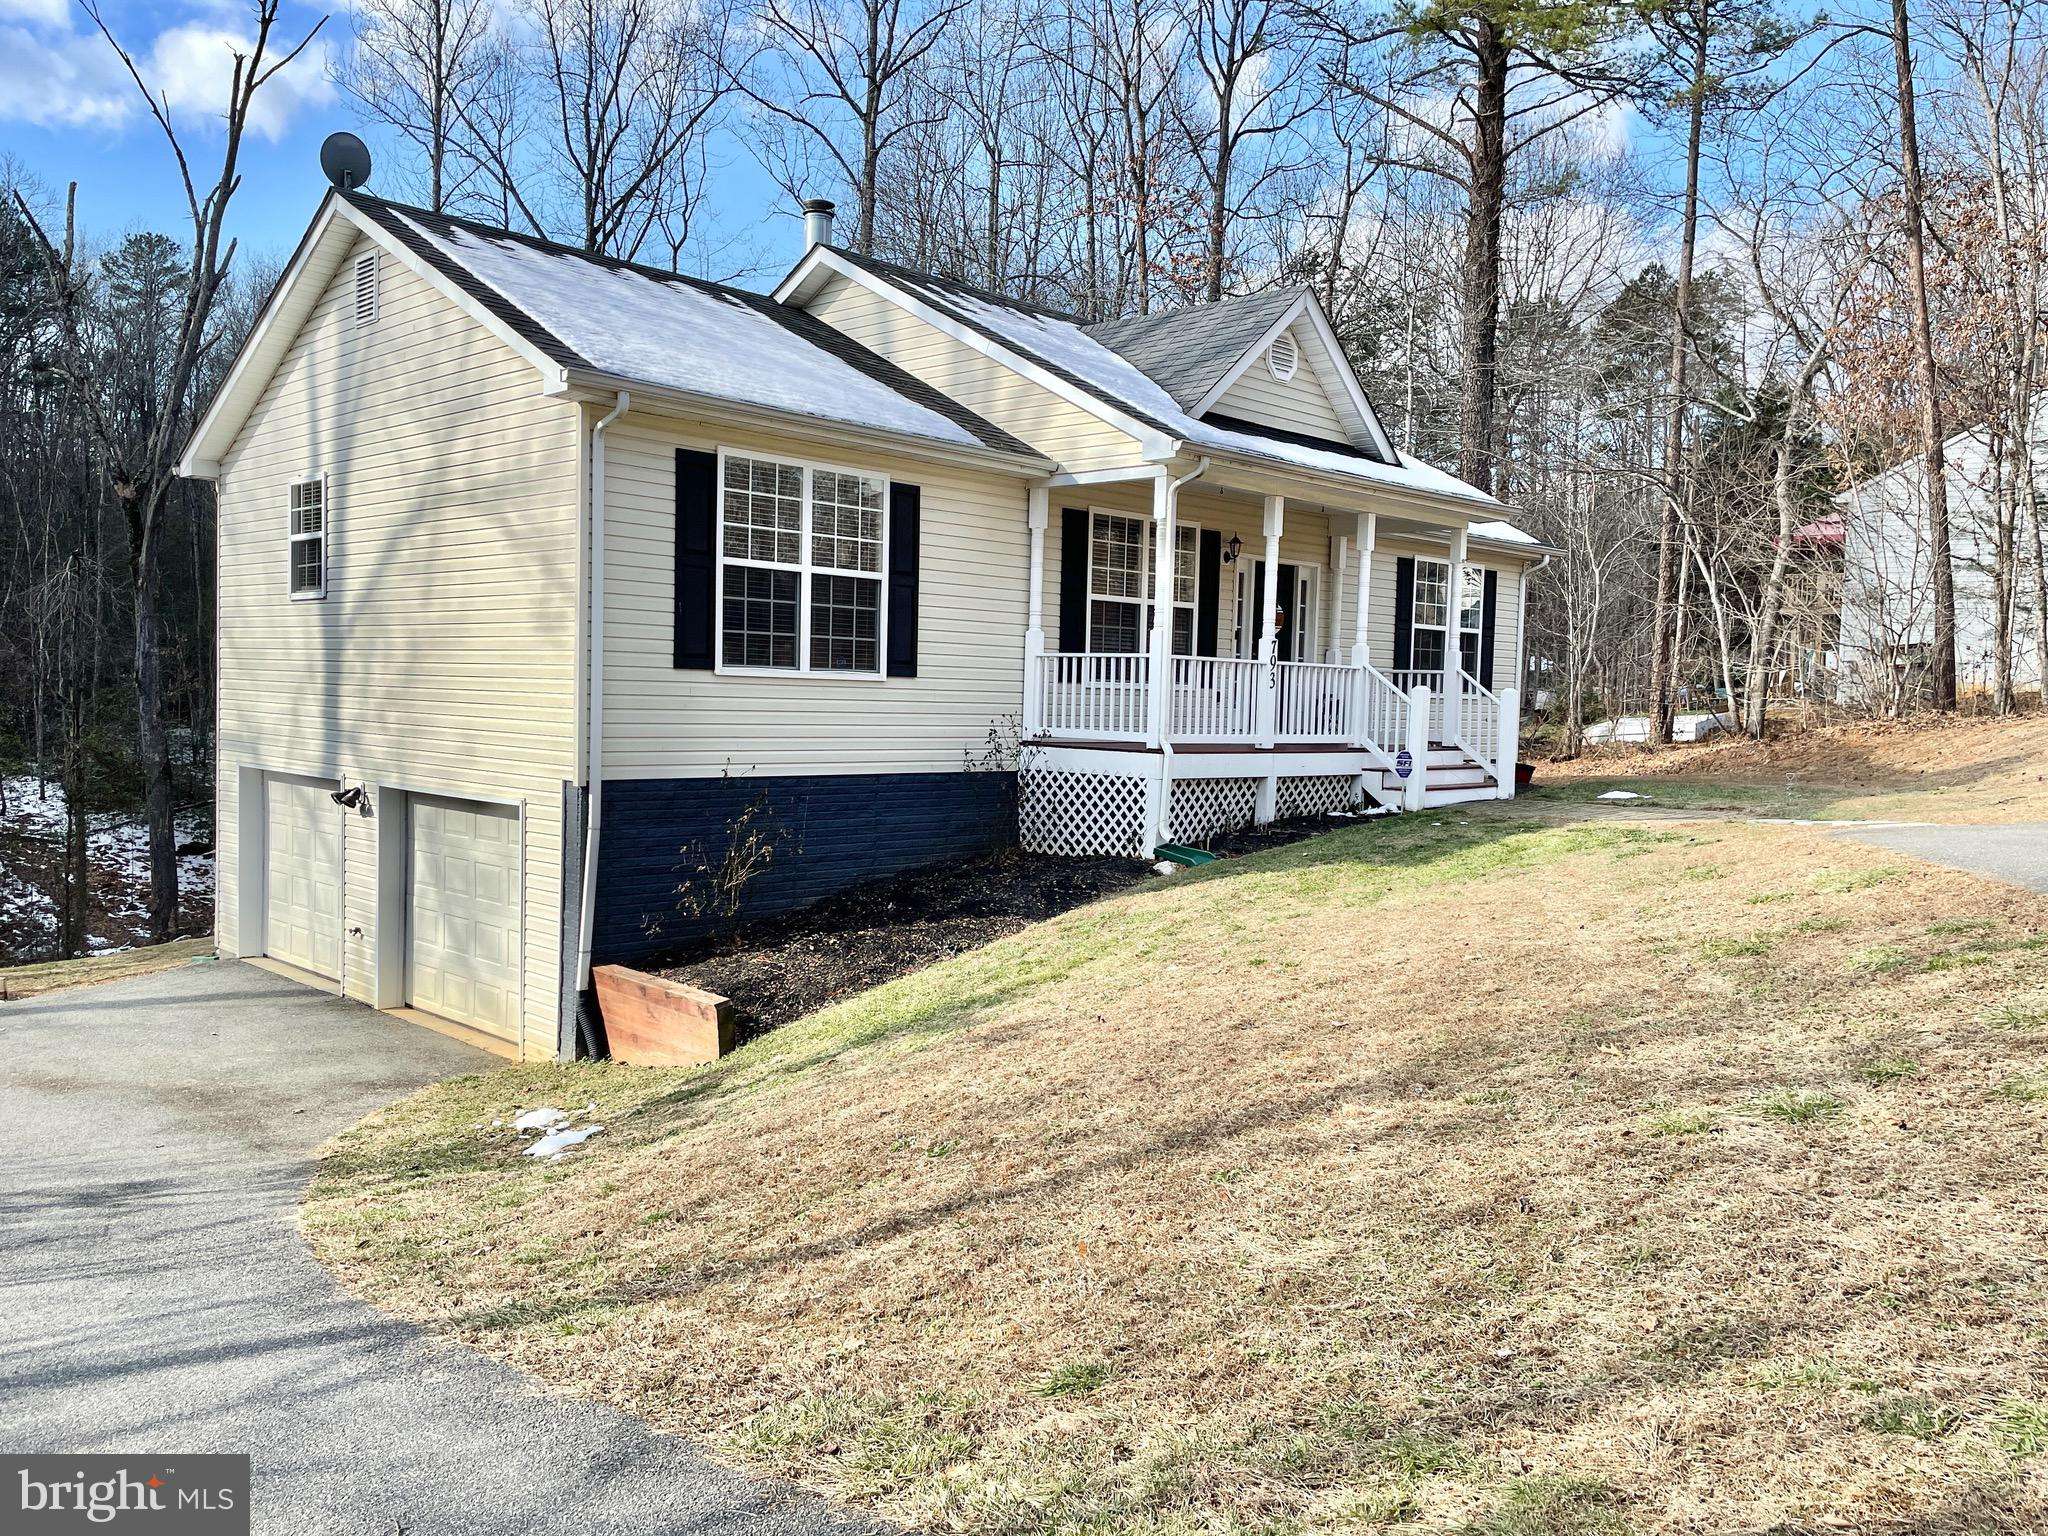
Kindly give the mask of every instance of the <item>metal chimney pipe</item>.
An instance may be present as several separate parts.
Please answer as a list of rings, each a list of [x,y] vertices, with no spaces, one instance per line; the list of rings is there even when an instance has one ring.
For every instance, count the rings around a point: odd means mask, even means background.
[[[836,206],[831,200],[820,198],[805,199],[801,205],[804,217],[806,249],[819,245],[828,245],[832,243]]]

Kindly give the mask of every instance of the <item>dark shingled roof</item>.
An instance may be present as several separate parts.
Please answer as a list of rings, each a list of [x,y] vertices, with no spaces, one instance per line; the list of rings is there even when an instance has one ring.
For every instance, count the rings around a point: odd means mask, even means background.
[[[1036,450],[923,381],[798,308],[781,304],[770,296],[603,255],[531,235],[350,191],[338,193],[522,338],[562,367],[585,372],[604,372],[463,266],[443,248],[423,239],[412,225],[440,233],[457,230],[496,241],[511,241],[551,255],[575,258],[598,266],[692,288],[746,305],[806,342],[908,400],[947,419],[989,449],[1038,458]]]
[[[1162,386],[1185,409],[1192,410],[1303,294],[1305,290],[1298,285],[1211,304],[1100,323],[1085,327],[1087,333],[1116,351]]]

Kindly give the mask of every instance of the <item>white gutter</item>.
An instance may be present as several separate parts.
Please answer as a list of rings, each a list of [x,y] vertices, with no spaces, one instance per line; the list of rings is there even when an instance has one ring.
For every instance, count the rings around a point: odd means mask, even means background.
[[[590,441],[590,583],[588,629],[589,658],[585,774],[587,790],[584,835],[584,859],[577,959],[577,983],[579,991],[590,985],[595,894],[597,880],[602,791],[602,732],[605,509],[604,435],[608,426],[628,410],[632,398],[628,391],[620,389],[612,410],[592,427]]]

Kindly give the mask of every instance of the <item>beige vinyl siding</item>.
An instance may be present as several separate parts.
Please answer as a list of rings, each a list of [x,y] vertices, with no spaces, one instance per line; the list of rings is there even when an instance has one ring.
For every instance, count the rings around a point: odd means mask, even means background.
[[[1299,350],[1299,363],[1292,377],[1284,382],[1273,377],[1264,349],[1210,408],[1216,413],[1240,418],[1283,430],[1344,442],[1351,439],[1324,386],[1312,361],[1321,351],[1322,343],[1308,327],[1296,326],[1290,332]]]
[[[1219,576],[1218,653],[1229,655],[1235,619],[1235,571],[1251,571],[1264,552],[1262,502],[1244,497],[1227,497],[1190,488],[1182,490],[1176,504],[1180,522],[1217,530],[1225,546],[1234,533],[1243,539],[1239,565],[1222,567]],[[1048,649],[1059,649],[1061,635],[1060,584],[1064,508],[1078,508],[1119,512],[1151,519],[1151,485],[1120,484],[1055,489],[1052,496],[1046,545],[1045,622]],[[1280,561],[1319,568],[1322,572],[1318,589],[1317,660],[1328,641],[1331,597],[1329,530],[1332,519],[1318,509],[1290,506],[1284,516]],[[1346,527],[1353,519],[1346,513],[1335,520]]]
[[[834,275],[807,307],[813,315],[1039,451],[1069,472],[1136,464],[1140,447],[1133,437],[927,323],[895,302],[842,275]]]
[[[756,433],[726,432],[633,412],[607,430],[604,772],[609,779],[961,771],[968,752],[984,748],[991,726],[1020,717],[1028,568],[1027,495],[1022,479],[847,450],[835,451]],[[673,667],[675,453],[678,448],[721,449],[882,475],[922,487],[918,675],[914,678],[860,678],[826,675],[729,675]]]
[[[1394,613],[1397,560],[1404,556],[1443,560],[1449,557],[1444,546],[1383,537],[1378,540],[1372,570],[1372,587],[1368,609],[1369,648],[1372,664],[1386,671],[1394,665]],[[1493,692],[1518,685],[1520,658],[1516,648],[1525,566],[1520,562],[1477,551],[1466,563],[1497,571]],[[1347,595],[1346,635],[1352,622]]]
[[[533,370],[388,253],[381,262],[381,311],[374,325],[358,329],[349,308],[355,251],[318,303],[225,460],[220,479],[218,933],[237,934],[238,768],[288,770],[459,797],[517,801],[523,811],[522,1050],[532,1056],[553,1054],[558,1003],[562,782],[576,777],[577,408],[542,396]],[[343,987],[350,997],[375,1000],[378,829],[374,817],[345,814]],[[327,475],[330,525],[326,598],[295,603],[286,596],[286,500],[289,483],[311,472]]]

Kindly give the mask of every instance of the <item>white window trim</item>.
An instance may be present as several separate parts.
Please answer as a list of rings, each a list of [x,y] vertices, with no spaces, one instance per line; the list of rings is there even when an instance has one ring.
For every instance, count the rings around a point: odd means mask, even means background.
[[[1466,592],[1478,593],[1477,622],[1469,627],[1464,625],[1460,614],[1458,628],[1460,638],[1467,633],[1475,637],[1476,646],[1483,646],[1485,567],[1468,560],[1464,563],[1460,595],[1462,600]],[[1444,624],[1425,623],[1413,617],[1413,605],[1411,600],[1410,647],[1411,670],[1425,670],[1414,663],[1414,634],[1423,631],[1446,634],[1446,661],[1451,653],[1448,632],[1450,627],[1448,611]],[[1417,556],[1415,563],[1415,578],[1418,586],[1424,565],[1443,568],[1446,588],[1446,605],[1448,609],[1449,559]],[[1479,657],[1475,653],[1475,665],[1472,675],[1476,676]]]
[[[1114,508],[1090,506],[1087,536],[1087,605],[1083,625],[1085,654],[1148,655],[1155,594],[1136,598],[1098,598],[1093,590],[1095,540],[1092,535],[1096,517],[1111,517],[1144,524],[1141,578],[1149,591],[1156,571],[1156,522],[1149,514]],[[1094,652],[1092,648],[1092,612],[1095,602],[1137,603],[1140,609],[1141,638],[1146,644],[1134,652]],[[1176,520],[1176,530],[1187,529],[1195,538],[1197,564],[1195,598],[1187,603],[1173,598],[1168,605],[1175,610],[1185,608],[1192,614],[1191,646],[1199,643],[1200,541],[1203,524],[1190,520]]]
[[[768,451],[720,447],[717,453],[717,495],[714,528],[715,583],[714,604],[715,675],[781,679],[810,678],[852,682],[887,681],[888,658],[890,543],[890,477],[871,468],[803,460]],[[799,566],[727,555],[724,548],[726,465],[729,458],[759,460],[800,469],[803,475],[799,523]],[[790,668],[728,664],[724,655],[724,590],[727,565],[798,574],[798,666]],[[813,481],[817,473],[841,474],[882,481],[881,546],[878,571],[868,572],[812,563]],[[811,666],[811,592],[813,575],[844,576],[878,583],[877,669],[873,671],[855,671]]]
[[[313,471],[295,477],[286,487],[286,596],[293,602],[325,600],[329,587],[330,549],[329,539],[333,517],[329,479],[324,471]],[[294,534],[292,527],[292,494],[299,486],[312,483],[320,484],[321,527],[317,534]],[[317,589],[298,591],[293,589],[292,574],[297,546],[305,542],[318,542],[320,558],[320,582]]]

